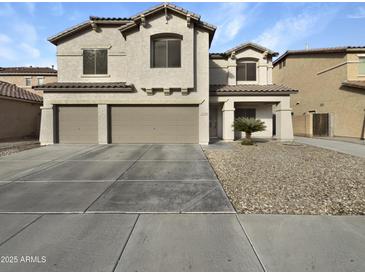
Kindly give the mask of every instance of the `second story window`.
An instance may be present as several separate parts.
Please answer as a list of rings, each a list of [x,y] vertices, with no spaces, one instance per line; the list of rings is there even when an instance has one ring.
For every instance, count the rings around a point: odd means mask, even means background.
[[[181,67],[181,38],[177,36],[155,37],[151,37],[151,67],[156,68],[172,68]]]
[[[26,79],[25,77],[25,86],[30,87],[28,86],[32,86],[32,78],[31,77],[27,77]]]
[[[360,56],[359,59],[359,65],[358,74],[361,75],[365,75],[365,56]]]
[[[107,64],[107,50],[105,49],[89,49],[87,50],[83,50],[83,74],[88,75],[104,75],[108,73],[107,70],[108,65]]]
[[[256,81],[256,63],[252,62],[247,62],[243,63],[239,63],[237,64],[236,79],[238,81]]]
[[[37,85],[43,85],[44,83],[44,78],[37,78]]]

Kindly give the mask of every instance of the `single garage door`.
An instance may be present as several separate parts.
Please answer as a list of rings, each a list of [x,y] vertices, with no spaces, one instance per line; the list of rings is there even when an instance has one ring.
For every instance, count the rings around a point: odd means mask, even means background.
[[[136,105],[119,105],[110,107],[111,129],[111,142],[114,143],[198,143],[199,137],[199,110],[197,105],[171,105],[167,106],[163,105],[146,106]]]
[[[59,143],[98,143],[98,125],[97,106],[91,105],[92,106],[87,105],[87,106],[64,105],[57,107],[56,117],[57,125],[57,133],[58,140],[55,140]]]

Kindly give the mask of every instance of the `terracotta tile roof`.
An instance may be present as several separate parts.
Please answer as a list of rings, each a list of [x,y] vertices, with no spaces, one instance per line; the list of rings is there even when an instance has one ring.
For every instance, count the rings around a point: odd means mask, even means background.
[[[352,87],[356,88],[363,89],[365,90],[365,80],[363,81],[346,81],[342,83],[343,86]]]
[[[137,18],[142,14],[146,15],[151,14],[166,7],[177,11],[180,12],[185,15],[189,14],[193,17],[192,18],[199,20],[201,16],[198,14],[197,14],[185,9],[170,3],[163,3],[154,6],[137,14],[133,16],[132,17],[133,20]]]
[[[129,85],[124,82],[84,82],[86,83],[78,82],[56,82],[52,83],[48,83],[43,85],[33,86],[33,88],[37,90],[52,91],[60,90],[65,91],[83,90],[84,91],[99,91],[103,90],[120,91],[124,91],[128,92],[129,91],[133,91],[133,86]]]
[[[146,10],[143,11],[130,18],[133,20],[129,23],[119,28],[119,29],[122,33],[135,27],[139,26],[140,22],[142,18],[150,15],[165,9],[165,8],[171,10],[184,16],[188,16],[189,15],[191,19],[196,25],[197,26],[203,28],[209,32],[209,41],[211,44],[216,28],[217,27],[201,20],[200,21],[201,16],[197,14],[175,5],[170,3],[163,3]]]
[[[232,52],[237,51],[238,51],[244,48],[251,47],[257,49],[262,52],[269,52],[267,53],[273,56],[277,56],[279,54],[267,48],[252,42],[247,42],[239,45],[224,52],[220,53],[211,53],[209,54],[210,58],[217,59],[224,59],[230,56]]]
[[[289,50],[287,51],[279,57],[273,62],[273,65],[275,65],[280,61],[290,55],[300,55],[311,54],[332,53],[345,53],[351,51],[358,51],[365,52],[365,46],[345,46],[341,47],[336,47],[318,48],[299,50]]]
[[[56,45],[61,40],[65,38],[75,34],[81,31],[94,28],[98,24],[119,24],[121,27],[121,31],[129,29],[133,27],[138,26],[138,22],[142,15],[147,16],[156,12],[166,7],[179,13],[185,15],[189,14],[190,16],[198,26],[208,29],[210,33],[210,41],[212,40],[216,27],[212,25],[200,20],[200,15],[196,14],[172,4],[168,3],[164,4],[160,4],[156,6],[135,15],[130,18],[126,17],[104,17],[90,16],[88,20],[67,29],[59,33],[48,38],[48,41]]]
[[[90,16],[90,19],[78,24],[64,30],[48,38],[48,41],[56,45],[57,45],[57,43],[63,39],[73,35],[81,31],[83,31],[89,29],[91,30],[95,24],[115,24],[122,25],[127,23],[130,21],[127,17],[125,21],[124,18],[112,18],[102,17]]]
[[[26,90],[16,86],[15,84],[7,83],[9,82],[0,81],[0,96],[8,97],[22,100],[40,103],[43,101],[42,97]]]
[[[248,47],[252,47],[262,51],[263,52],[267,51],[270,55],[277,56],[278,54],[278,53],[271,50],[258,44],[251,42],[244,42],[246,43],[239,44],[239,45],[224,52],[224,54],[228,55],[235,51],[237,51],[244,48]]]
[[[286,87],[287,86],[273,84],[269,85],[248,84],[246,85],[210,85],[210,94],[213,95],[286,95],[299,92],[297,90]]]
[[[95,21],[129,21],[133,20],[129,17],[130,18],[124,17],[103,17],[93,16],[89,16],[90,20]]]
[[[32,74],[39,75],[47,75],[51,74],[53,75],[57,75],[57,70],[54,69],[49,67],[35,67],[29,66],[31,67],[0,67],[0,75],[28,75]]]

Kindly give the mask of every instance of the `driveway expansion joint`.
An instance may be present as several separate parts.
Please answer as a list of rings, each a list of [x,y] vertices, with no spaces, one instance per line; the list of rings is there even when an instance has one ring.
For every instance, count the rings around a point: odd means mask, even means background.
[[[41,215],[37,217],[33,220],[27,224],[18,231],[0,243],[0,247],[1,246],[10,240],[15,237],[19,234],[25,230],[30,226],[40,219],[43,215]]]
[[[258,253],[255,248],[245,229],[243,224],[241,222],[238,217],[238,214],[235,214],[235,216],[237,220],[238,223],[242,229],[242,230],[250,245],[254,253],[262,268],[264,272],[268,272],[267,271],[265,267],[265,266],[259,256]]]
[[[120,261],[125,250],[128,243],[135,228],[140,216],[140,214],[138,214],[134,223],[128,236],[126,241],[125,242],[120,253],[116,262],[113,268],[112,272],[115,272],[115,270],[120,262]]]
[[[141,155],[123,172],[117,178],[94,200],[84,211],[84,213],[101,197],[106,193],[107,193],[108,190],[112,188],[112,186],[116,184],[123,175],[135,165],[138,161],[140,159],[147,153],[152,146],[153,145],[149,145],[149,147],[144,151],[146,152],[141,153]]]

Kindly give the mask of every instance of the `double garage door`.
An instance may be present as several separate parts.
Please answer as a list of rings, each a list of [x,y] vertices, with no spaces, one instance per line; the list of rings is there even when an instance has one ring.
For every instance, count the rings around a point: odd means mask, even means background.
[[[198,106],[194,105],[155,105],[151,106],[139,105],[118,105],[109,107],[108,120],[108,134],[110,143],[198,143],[199,129],[198,110]],[[98,109],[96,105],[85,105],[81,106],[71,105],[57,106],[56,117],[56,142],[61,143],[98,143]]]

